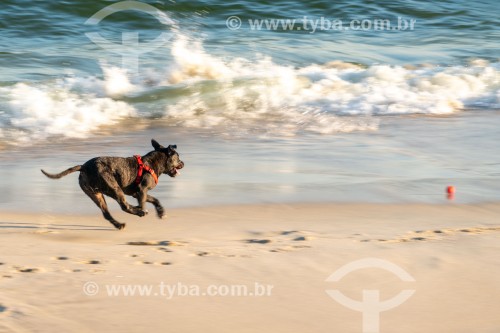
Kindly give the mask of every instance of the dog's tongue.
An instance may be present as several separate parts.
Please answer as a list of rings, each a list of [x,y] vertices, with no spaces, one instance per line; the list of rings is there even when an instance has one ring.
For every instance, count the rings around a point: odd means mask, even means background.
[[[176,175],[180,175],[180,171],[176,168],[174,168],[175,172],[173,173]]]

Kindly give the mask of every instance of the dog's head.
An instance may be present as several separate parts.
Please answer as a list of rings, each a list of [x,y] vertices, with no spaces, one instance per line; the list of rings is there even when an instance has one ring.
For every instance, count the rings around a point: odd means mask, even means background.
[[[177,145],[170,145],[167,147],[160,145],[156,140],[152,139],[152,145],[156,151],[163,153],[167,156],[164,173],[169,175],[170,177],[174,177],[181,173],[178,171],[184,167],[184,163],[180,159],[178,154],[176,151]]]

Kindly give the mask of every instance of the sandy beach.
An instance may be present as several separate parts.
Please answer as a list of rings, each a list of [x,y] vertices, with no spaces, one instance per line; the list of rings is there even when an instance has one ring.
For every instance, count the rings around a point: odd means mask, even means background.
[[[496,332],[500,331],[500,289],[498,285],[500,270],[500,222],[500,203],[476,205],[449,205],[319,204],[223,206],[169,210],[167,220],[159,220],[151,213],[143,219],[119,213],[115,216],[128,224],[124,231],[117,231],[96,213],[87,216],[26,214],[2,212],[0,222],[0,241],[2,248],[0,259],[0,332],[143,332],[148,331],[209,332],[362,332],[362,314],[342,305],[327,294],[327,290],[338,290],[351,299],[361,301],[363,290],[379,290],[381,300],[391,299],[402,290],[412,289],[415,293],[402,304],[380,314],[380,332]],[[389,262],[407,272],[415,281],[404,281],[382,267],[367,267],[351,272],[336,282],[327,279],[344,265],[367,258]]]

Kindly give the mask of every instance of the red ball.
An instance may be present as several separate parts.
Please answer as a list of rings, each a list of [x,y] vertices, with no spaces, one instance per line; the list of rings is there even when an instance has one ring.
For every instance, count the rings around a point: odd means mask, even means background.
[[[449,186],[446,188],[446,192],[449,194],[454,194],[455,192],[455,187],[453,186]]]

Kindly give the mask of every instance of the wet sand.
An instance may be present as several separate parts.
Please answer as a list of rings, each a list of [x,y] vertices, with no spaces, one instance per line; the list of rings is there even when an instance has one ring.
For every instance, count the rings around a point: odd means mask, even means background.
[[[0,155],[0,210],[57,214],[88,214],[97,211],[94,205],[78,187],[77,173],[58,180],[49,180],[41,174],[40,169],[55,172],[80,164],[96,156],[131,156],[135,154],[145,154],[151,150],[150,139],[154,138],[163,144],[177,144],[179,154],[186,165],[181,176],[174,179],[162,175],[158,186],[150,193],[159,198],[167,208],[238,204],[255,204],[316,202],[419,203],[446,204],[445,187],[452,184],[457,188],[456,203],[477,203],[500,200],[499,156],[497,144],[500,134],[497,124],[489,117],[498,117],[499,113],[494,111],[486,117],[471,111],[449,117],[382,117],[379,132],[344,133],[332,136],[272,137],[225,136],[223,132],[167,127],[162,124],[145,120],[109,133],[104,127],[101,134],[87,139],[54,139],[48,142],[32,142],[11,147]]]

